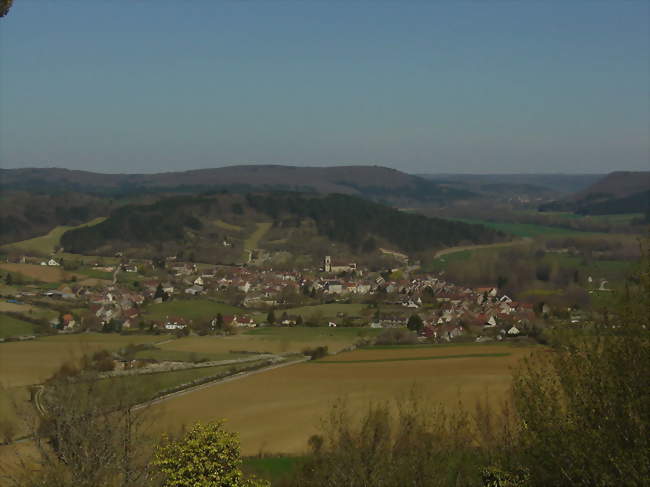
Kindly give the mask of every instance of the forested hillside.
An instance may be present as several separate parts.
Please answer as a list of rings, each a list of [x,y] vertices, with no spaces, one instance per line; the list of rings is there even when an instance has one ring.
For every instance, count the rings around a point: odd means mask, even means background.
[[[66,251],[81,253],[100,253],[137,250],[140,255],[164,252],[190,251],[210,260],[232,259],[245,248],[246,239],[260,222],[269,222],[291,243],[292,229],[307,228],[328,241],[345,245],[353,252],[372,252],[382,243],[408,253],[463,243],[491,242],[503,237],[499,233],[479,225],[472,225],[405,213],[386,206],[348,195],[304,195],[293,193],[265,193],[243,195],[233,194],[169,197],[148,205],[128,205],[115,210],[108,219],[98,225],[67,231],[60,240]]]

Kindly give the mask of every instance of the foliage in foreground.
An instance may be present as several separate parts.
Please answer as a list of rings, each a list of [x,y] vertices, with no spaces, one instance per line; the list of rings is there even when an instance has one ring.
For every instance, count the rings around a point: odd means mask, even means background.
[[[176,441],[165,440],[156,450],[152,464],[162,473],[162,487],[260,487],[269,486],[267,482],[255,479],[245,479],[241,469],[242,462],[237,434],[223,430],[223,421],[204,424],[196,423],[184,437]]]

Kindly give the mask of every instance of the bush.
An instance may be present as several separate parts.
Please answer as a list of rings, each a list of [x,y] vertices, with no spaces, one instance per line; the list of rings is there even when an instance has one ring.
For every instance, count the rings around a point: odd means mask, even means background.
[[[312,360],[316,360],[324,357],[328,355],[328,346],[319,346],[314,348],[306,348],[302,350],[303,355],[309,356]]]
[[[407,329],[399,328],[390,328],[385,330],[376,338],[375,343],[378,345],[405,345],[416,344],[418,343],[417,334],[414,332]]]

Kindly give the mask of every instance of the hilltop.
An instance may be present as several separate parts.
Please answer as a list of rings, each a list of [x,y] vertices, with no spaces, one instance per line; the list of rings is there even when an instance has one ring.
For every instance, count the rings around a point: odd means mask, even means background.
[[[650,208],[650,171],[628,172],[619,171],[610,173],[590,186],[561,199],[539,207],[543,211],[570,211],[581,214],[589,215],[635,213],[647,212]]]
[[[48,192],[72,191],[97,194],[122,195],[162,192],[203,192],[207,190],[227,190],[233,192],[242,192],[256,190],[278,190],[323,193],[337,193],[354,195],[397,203],[418,201],[423,202],[444,203],[448,201],[473,197],[473,192],[457,189],[386,167],[372,166],[306,167],[280,165],[239,165],[218,168],[149,174],[108,174],[55,168],[0,169],[0,189]]]

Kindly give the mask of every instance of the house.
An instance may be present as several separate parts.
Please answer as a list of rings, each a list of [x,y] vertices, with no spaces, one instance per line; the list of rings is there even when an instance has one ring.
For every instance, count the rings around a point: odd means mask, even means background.
[[[247,327],[251,328],[257,326],[255,321],[250,317],[242,316],[239,317],[235,315],[231,321],[232,326],[239,327]]]
[[[188,326],[184,318],[176,317],[167,317],[163,322],[163,328],[167,330],[175,330],[184,329]]]
[[[333,322],[329,321],[331,322],[328,322],[328,327],[337,327],[337,324]]]
[[[514,326],[512,326],[507,332],[507,334],[512,336],[517,335],[520,333],[519,329],[518,329]]]

